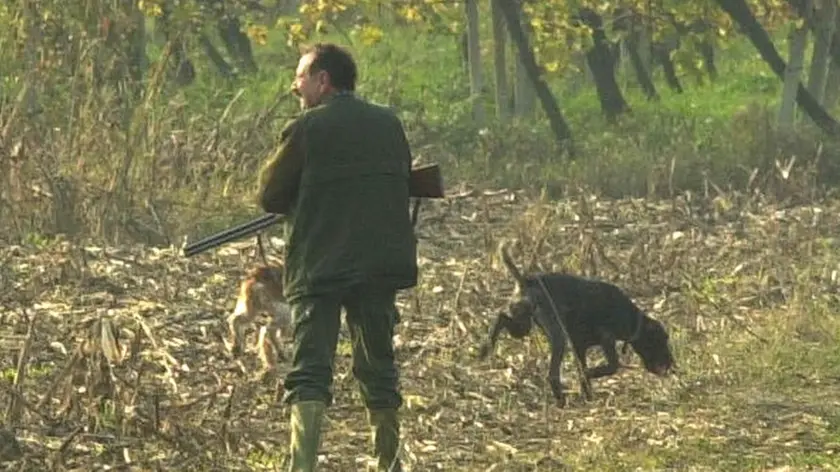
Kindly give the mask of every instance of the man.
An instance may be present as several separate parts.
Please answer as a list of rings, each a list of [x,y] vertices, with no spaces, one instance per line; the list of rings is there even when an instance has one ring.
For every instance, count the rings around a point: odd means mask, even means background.
[[[352,56],[334,44],[317,44],[302,53],[292,88],[300,99],[302,114],[283,129],[279,149],[261,172],[261,205],[266,212],[289,215],[289,233],[284,276],[285,294],[292,306],[294,350],[291,369],[284,380],[285,399],[291,406],[291,471],[311,471],[316,466],[323,412],[331,403],[332,368],[340,325],[341,307],[345,309],[352,342],[353,371],[368,412],[376,457],[380,470],[401,471],[397,454],[399,443],[399,424],[397,413],[402,404],[392,338],[399,315],[395,303],[396,291],[417,285],[416,241],[409,215],[409,175],[412,157],[401,122],[390,110],[364,101],[354,94],[357,70]]]

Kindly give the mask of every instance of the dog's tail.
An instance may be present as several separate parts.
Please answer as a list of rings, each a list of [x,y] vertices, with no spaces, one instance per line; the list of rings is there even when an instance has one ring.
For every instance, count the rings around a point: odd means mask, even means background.
[[[525,278],[516,266],[516,265],[511,256],[508,248],[511,242],[507,241],[502,241],[499,246],[499,255],[507,269],[517,282],[521,288],[525,286],[526,282]]]

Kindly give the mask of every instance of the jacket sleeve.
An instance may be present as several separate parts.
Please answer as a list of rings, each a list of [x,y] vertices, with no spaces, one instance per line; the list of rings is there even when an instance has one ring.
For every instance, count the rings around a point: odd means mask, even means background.
[[[265,212],[278,214],[288,214],[292,208],[297,196],[302,169],[305,161],[305,152],[302,136],[302,128],[299,118],[288,124],[281,133],[281,140],[277,149],[261,170],[259,180],[260,184],[259,203]]]

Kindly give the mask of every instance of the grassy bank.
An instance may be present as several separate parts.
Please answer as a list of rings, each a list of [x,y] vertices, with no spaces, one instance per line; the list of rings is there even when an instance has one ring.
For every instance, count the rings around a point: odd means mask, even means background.
[[[550,77],[550,84],[571,127],[580,155],[573,163],[560,158],[541,110],[533,118],[502,124],[492,118],[481,128],[471,118],[468,85],[454,36],[427,34],[396,26],[386,30],[386,41],[365,47],[350,35],[321,36],[350,45],[360,64],[360,94],[396,108],[405,121],[416,157],[441,163],[450,189],[463,182],[472,186],[525,188],[555,197],[583,188],[609,197],[638,196],[671,197],[685,191],[708,194],[710,189],[757,190],[785,196],[811,196],[820,184],[832,182],[837,150],[805,121],[796,133],[779,132],[774,126],[780,84],[747,41],[736,38],[719,51],[720,80],[697,85],[691,77],[682,76],[685,94],[668,91],[658,69],[655,78],[662,100],[646,102],[625,66],[618,75],[632,109],[616,126],[605,125],[592,85],[582,76]],[[42,79],[38,91],[43,107],[30,117],[19,112],[12,120],[14,99],[1,111],[10,125],[9,149],[21,148],[27,157],[13,163],[22,178],[8,183],[11,192],[2,213],[13,220],[13,234],[72,232],[109,239],[168,244],[242,220],[257,211],[253,202],[256,169],[273,148],[279,127],[296,112],[296,101],[284,96],[298,58],[279,32],[272,32],[266,45],[255,46],[260,73],[231,82],[214,75],[205,59],[198,60],[199,81],[185,89],[176,89],[156,76],[160,52],[151,45],[152,70],[145,97],[134,101],[94,88],[84,74],[66,83],[53,76]],[[493,115],[490,50],[484,52],[487,114]],[[786,178],[779,171],[795,156],[792,172]],[[34,182],[44,191],[34,191],[19,181]],[[7,83],[10,93],[20,91]]]

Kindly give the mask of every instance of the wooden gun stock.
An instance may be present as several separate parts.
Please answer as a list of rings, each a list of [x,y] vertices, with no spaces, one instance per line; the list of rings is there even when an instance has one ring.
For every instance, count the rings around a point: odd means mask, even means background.
[[[438,164],[429,164],[411,169],[409,185],[409,193],[411,197],[420,198],[444,198],[444,189],[442,175]]]

